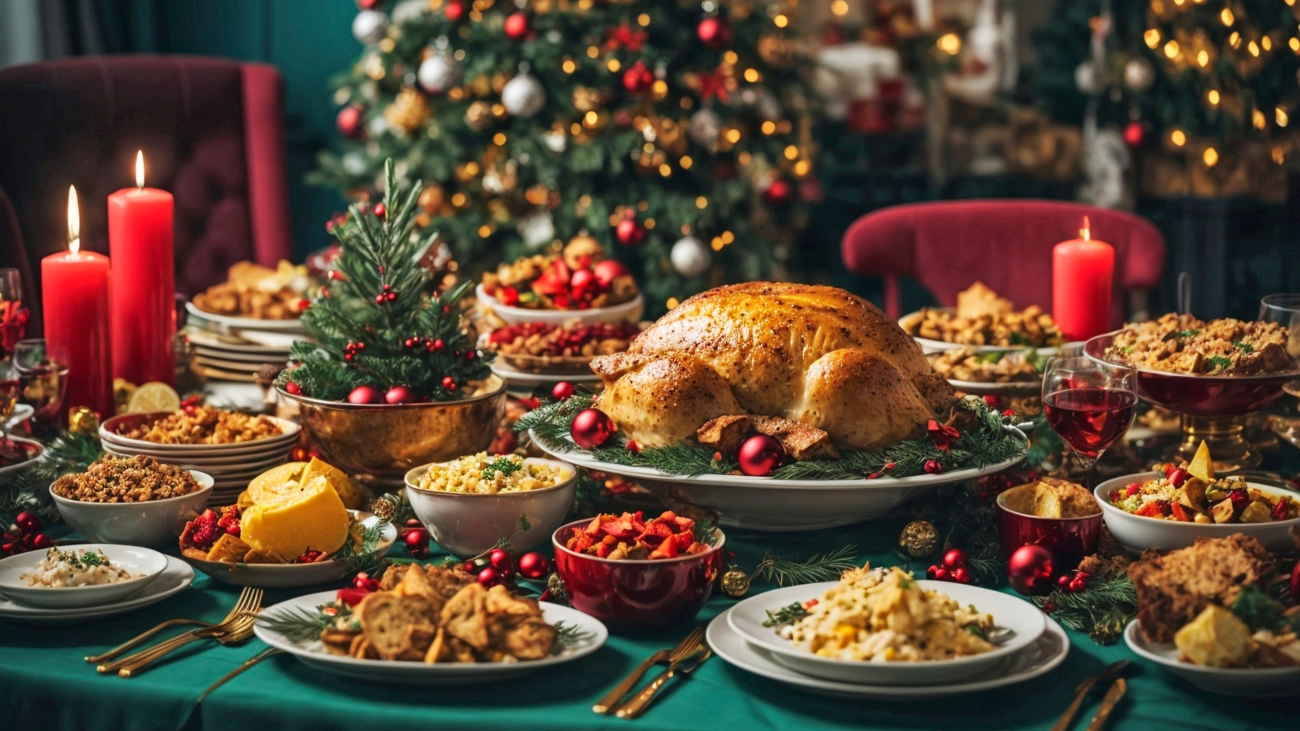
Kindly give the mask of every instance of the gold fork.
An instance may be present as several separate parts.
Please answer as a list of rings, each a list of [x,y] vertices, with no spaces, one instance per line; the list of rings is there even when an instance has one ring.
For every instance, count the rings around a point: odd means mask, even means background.
[[[624,719],[634,719],[640,716],[646,710],[661,688],[670,680],[678,675],[689,675],[712,656],[712,651],[706,644],[691,663],[687,664],[687,660],[691,660],[691,656],[686,657],[672,663],[669,668],[654,679],[649,685],[630,701],[617,709],[615,716]]]
[[[217,636],[225,633],[230,626],[240,618],[260,611],[263,593],[260,589],[255,589],[249,595],[249,601],[240,602],[245,609],[219,624],[187,632],[159,643],[151,647],[120,659],[96,666],[99,673],[115,672],[126,665],[141,659],[147,654],[158,652],[164,654],[193,640]]]
[[[232,623],[220,629],[215,628],[199,630],[198,634],[167,646],[143,652],[119,666],[118,675],[124,678],[133,677],[158,660],[186,644],[203,639],[215,639],[224,644],[237,644],[246,640],[253,635],[253,628],[258,615],[250,613],[242,615]]]
[[[241,592],[236,604],[222,620],[215,624],[193,619],[174,619],[166,621],[104,653],[85,657],[88,663],[99,665],[115,658],[169,627],[185,625],[198,625],[204,628],[209,628],[232,621],[242,613],[255,610],[261,603],[264,590],[246,586]]]
[[[686,657],[698,647],[703,637],[703,629],[697,627],[672,650],[659,650],[645,660],[630,674],[604,697],[593,706],[593,712],[606,715],[640,680],[651,667],[657,664],[668,664]]]

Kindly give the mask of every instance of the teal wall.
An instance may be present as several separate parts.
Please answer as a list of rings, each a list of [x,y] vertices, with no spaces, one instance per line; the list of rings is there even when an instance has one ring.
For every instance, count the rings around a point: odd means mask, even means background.
[[[296,257],[330,243],[323,226],[331,214],[345,207],[342,198],[332,190],[306,186],[302,177],[312,168],[317,150],[330,145],[337,135],[334,126],[335,108],[330,99],[329,78],[352,65],[362,48],[352,37],[350,27],[357,10],[353,0],[167,0],[147,5],[156,41],[144,37],[138,47],[155,46],[158,52],[229,57],[272,64],[279,68],[286,79],[286,135],[289,155],[288,168]]]

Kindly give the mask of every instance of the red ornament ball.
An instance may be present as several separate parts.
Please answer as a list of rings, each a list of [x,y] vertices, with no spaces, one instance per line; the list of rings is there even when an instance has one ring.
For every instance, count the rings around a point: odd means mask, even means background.
[[[926,473],[933,474],[939,474],[942,470],[942,466],[938,460],[931,459],[924,462],[923,468]]]
[[[565,381],[560,381],[553,386],[552,395],[556,400],[565,400],[572,396],[575,390],[572,383]]]
[[[774,438],[763,434],[758,434],[748,438],[741,444],[738,454],[738,460],[741,471],[745,474],[751,476],[769,476],[785,457],[785,451],[781,444]]]
[[[360,136],[362,128],[363,107],[352,105],[342,108],[336,118],[336,125],[339,132],[344,136],[348,138],[355,138]]]
[[[413,390],[406,386],[395,386],[388,390],[384,397],[385,402],[389,404],[402,404],[416,402],[417,397]]]
[[[512,14],[505,19],[504,24],[504,31],[507,37],[513,40],[520,40],[526,37],[530,30],[530,23],[527,15],[523,10]]]
[[[384,396],[377,388],[367,385],[363,385],[355,388],[348,394],[347,401],[352,404],[377,404],[384,402]]]
[[[404,544],[409,548],[423,548],[427,546],[429,537],[427,531],[423,528],[417,528],[407,531],[403,536]]]
[[[610,287],[616,278],[627,275],[628,271],[622,264],[615,260],[611,259],[605,259],[595,264],[592,269],[596,279],[604,288]]]
[[[482,585],[489,588],[502,583],[504,578],[499,571],[491,566],[488,566],[479,571],[477,575],[477,581]]]
[[[449,391],[454,391],[456,388],[456,384],[454,378],[450,376],[446,376],[442,379],[441,384],[443,388]]]
[[[529,579],[540,579],[546,576],[550,572],[550,567],[548,559],[540,553],[534,552],[529,552],[519,557],[517,564],[518,571],[522,577]]]
[[[300,385],[295,382],[290,381],[285,384],[285,391],[290,394],[295,395],[299,395],[302,393]]]
[[[1131,148],[1137,148],[1141,146],[1146,142],[1148,135],[1148,131],[1146,126],[1141,120],[1133,120],[1127,124],[1122,133],[1123,141]]]
[[[1038,545],[1031,544],[1019,547],[1011,556],[1008,563],[1008,577],[1012,587],[1022,594],[1033,594],[1047,590],[1050,586],[1053,570],[1054,557],[1048,549]]]
[[[951,571],[950,576],[953,581],[962,584],[968,584],[971,579],[968,570],[965,566],[959,566]]]
[[[728,22],[723,18],[712,16],[702,19],[697,28],[697,36],[706,47],[712,50],[721,50],[730,44],[733,38],[732,30]]]
[[[943,557],[943,563],[946,568],[950,569],[954,569],[965,566],[967,558],[965,553],[961,549],[955,548],[946,552]]]
[[[770,183],[762,195],[765,202],[771,206],[783,206],[787,204],[791,201],[793,190],[790,182],[783,178],[778,178]]]
[[[492,550],[488,557],[490,565],[497,570],[503,578],[507,578],[512,575],[515,570],[515,562],[508,552],[499,548]]]
[[[460,21],[465,17],[466,13],[465,5],[461,2],[457,1],[453,1],[448,3],[445,7],[444,14],[447,20],[454,22]]]
[[[575,443],[584,449],[595,449],[605,444],[612,436],[617,429],[612,419],[601,410],[593,408],[588,408],[578,413],[573,420],[570,432]]]
[[[574,271],[570,279],[570,287],[575,295],[591,289],[599,282],[591,268],[584,268]]]
[[[644,62],[638,60],[624,72],[622,79],[623,86],[629,92],[636,94],[644,93],[650,89],[654,81],[654,75]]]
[[[624,219],[617,224],[615,234],[618,241],[625,246],[634,246],[640,244],[644,239],[646,230],[642,224],[636,220],[635,215],[630,209],[625,214]]]

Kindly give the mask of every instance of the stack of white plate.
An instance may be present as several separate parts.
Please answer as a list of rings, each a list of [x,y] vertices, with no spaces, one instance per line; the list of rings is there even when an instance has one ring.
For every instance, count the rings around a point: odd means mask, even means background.
[[[288,420],[266,417],[281,427],[282,433],[269,438],[229,444],[160,444],[124,437],[118,432],[146,419],[161,418],[167,414],[133,414],[119,416],[102,423],[99,433],[105,450],[111,454],[121,456],[146,455],[163,462],[206,473],[215,480],[209,506],[231,505],[254,477],[271,468],[287,461],[299,438],[300,426]]]
[[[790,604],[816,598],[838,582],[793,586],[750,597],[717,616],[709,625],[706,636],[709,645],[723,660],[741,669],[815,693],[842,697],[890,700],[913,700],[958,695],[1020,683],[1051,671],[1065,659],[1070,643],[1062,627],[1031,604],[1010,595],[968,585],[922,580],[920,586],[947,594],[962,605],[972,605],[979,611],[991,614],[999,636],[997,648],[989,653],[954,659],[911,662],[850,661],[826,658],[796,648],[775,629],[764,625],[770,614]]]
[[[196,348],[196,363],[204,374],[210,378],[221,380],[252,381],[259,368],[266,363],[283,367],[288,362],[290,346],[297,340],[309,340],[300,320],[270,320],[224,316],[205,312],[187,302],[188,326],[184,331]]]

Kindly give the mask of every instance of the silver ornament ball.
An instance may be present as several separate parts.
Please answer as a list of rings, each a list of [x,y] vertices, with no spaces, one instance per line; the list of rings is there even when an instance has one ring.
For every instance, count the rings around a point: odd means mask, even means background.
[[[459,80],[461,76],[461,68],[453,59],[443,52],[435,52],[422,62],[419,67],[417,76],[420,87],[430,94],[441,94],[453,87]]]
[[[1097,94],[1103,90],[1104,82],[1100,70],[1090,61],[1085,61],[1076,68],[1074,76],[1076,86],[1080,92],[1090,95]]]
[[[721,127],[721,121],[716,113],[708,109],[701,109],[691,116],[688,126],[688,134],[692,141],[703,147],[714,149],[717,144],[717,140]]]
[[[699,239],[693,236],[685,236],[674,243],[670,253],[670,260],[675,270],[683,277],[697,277],[708,271],[711,263],[711,253],[706,245]]]
[[[362,10],[355,16],[352,26],[352,32],[357,41],[366,45],[374,45],[384,38],[389,20],[385,13],[373,10]]]
[[[1155,72],[1150,62],[1140,57],[1135,57],[1126,63],[1123,70],[1124,84],[1133,91],[1142,92],[1150,88],[1155,79]]]
[[[532,249],[540,248],[555,239],[555,231],[554,224],[551,214],[544,210],[530,214],[519,219],[516,226],[517,230],[526,246]]]
[[[531,117],[540,111],[545,105],[546,97],[544,88],[535,78],[526,73],[521,73],[508,81],[503,88],[501,94],[501,101],[507,112],[513,116],[524,117]]]

